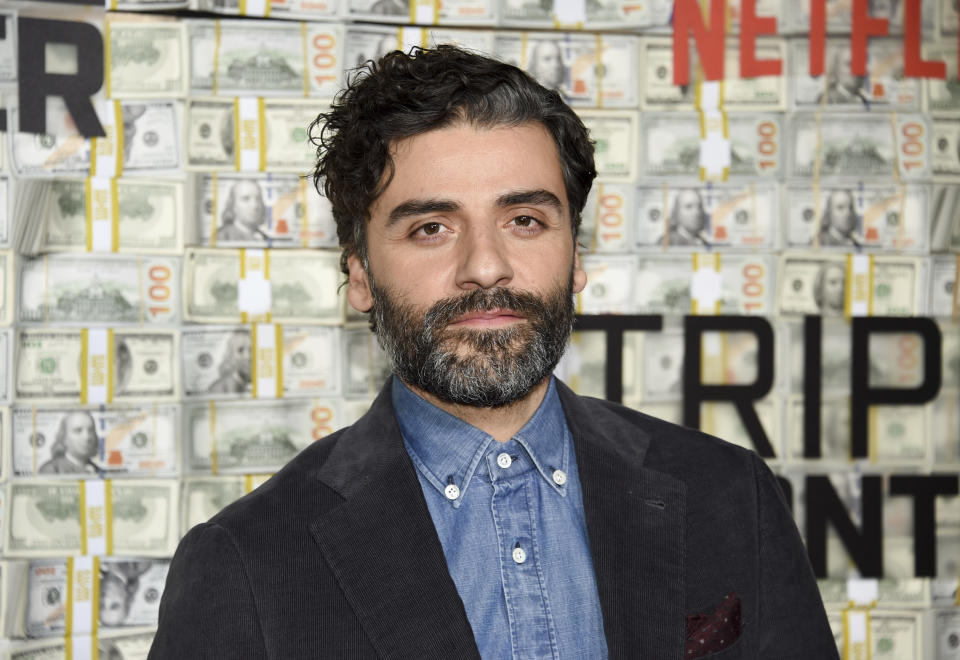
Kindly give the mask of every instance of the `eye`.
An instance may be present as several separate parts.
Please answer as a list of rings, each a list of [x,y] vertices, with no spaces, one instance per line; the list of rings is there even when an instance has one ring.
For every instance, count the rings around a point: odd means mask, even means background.
[[[439,234],[443,230],[443,225],[438,222],[429,222],[422,225],[417,228],[415,233],[421,233],[425,235],[431,236]]]
[[[512,221],[516,226],[523,228],[533,228],[541,223],[535,218],[531,216],[525,215],[521,215],[513,218]]]

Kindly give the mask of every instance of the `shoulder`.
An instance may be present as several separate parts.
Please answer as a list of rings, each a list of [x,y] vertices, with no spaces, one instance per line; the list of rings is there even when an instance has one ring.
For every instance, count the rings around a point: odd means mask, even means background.
[[[581,415],[586,415],[581,431],[600,438],[620,454],[642,451],[642,463],[645,468],[665,473],[686,482],[710,482],[735,475],[742,477],[752,476],[757,469],[757,462],[763,463],[754,452],[703,432],[666,421],[616,403],[590,397],[576,396]]]

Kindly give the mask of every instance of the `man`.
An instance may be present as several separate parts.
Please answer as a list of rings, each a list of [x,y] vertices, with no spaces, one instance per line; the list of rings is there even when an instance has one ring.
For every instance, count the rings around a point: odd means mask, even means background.
[[[97,455],[99,448],[99,439],[96,432],[96,424],[91,414],[86,411],[74,411],[66,414],[61,418],[54,443],[51,449],[51,458],[40,466],[38,473],[43,474],[100,474],[100,469],[91,459]]]
[[[217,230],[217,240],[224,242],[239,242],[263,244],[270,238],[262,231],[261,227],[266,221],[267,210],[263,198],[261,189],[257,181],[253,179],[243,179],[233,184],[230,189],[221,220],[221,224]]]
[[[351,305],[370,314],[379,339],[394,363],[395,375],[361,421],[314,443],[258,490],[187,533],[171,565],[151,658],[545,658],[693,658],[730,648],[724,657],[830,658],[836,649],[804,550],[772,474],[755,454],[604,401],[580,398],[550,376],[570,336],[573,294],[586,286],[573,238],[595,173],[592,147],[582,123],[560,98],[515,67],[443,45],[435,50],[390,53],[344,91],[330,112],[320,117],[318,176],[335,211]]]

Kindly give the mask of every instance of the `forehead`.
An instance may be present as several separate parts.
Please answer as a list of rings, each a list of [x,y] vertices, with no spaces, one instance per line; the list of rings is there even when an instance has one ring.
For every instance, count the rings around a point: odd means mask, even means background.
[[[476,127],[461,121],[452,125],[396,141],[389,147],[393,166],[393,176],[382,194],[371,206],[372,213],[401,198],[443,195],[496,195],[508,189],[549,189],[567,203],[560,159],[555,142],[545,127],[536,121],[513,126]]]

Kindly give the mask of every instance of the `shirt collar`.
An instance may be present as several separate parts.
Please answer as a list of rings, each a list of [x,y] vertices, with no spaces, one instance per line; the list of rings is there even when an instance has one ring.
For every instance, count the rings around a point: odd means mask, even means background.
[[[486,454],[501,446],[492,436],[430,403],[412,391],[395,375],[391,392],[394,408],[407,451],[415,465],[427,481],[442,494],[451,483],[459,489],[459,495],[450,500],[454,507],[458,508],[480,463]],[[562,495],[566,493],[565,478],[557,485],[554,471],[569,472],[571,438],[553,376],[551,375],[547,392],[534,414],[512,438],[526,451],[536,469],[552,488]]]

